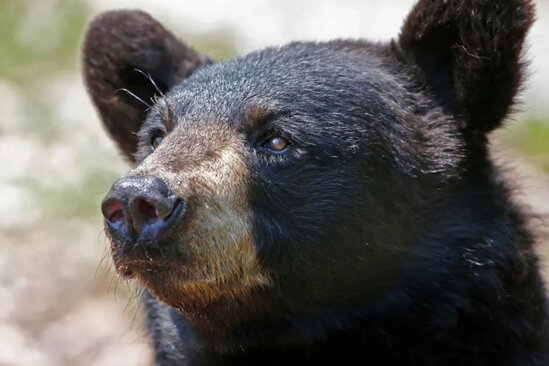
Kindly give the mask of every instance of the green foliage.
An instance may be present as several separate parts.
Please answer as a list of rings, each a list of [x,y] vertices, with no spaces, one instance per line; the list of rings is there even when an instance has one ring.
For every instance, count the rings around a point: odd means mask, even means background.
[[[88,10],[83,1],[79,0],[0,0],[0,78],[6,78],[21,82],[30,81],[55,70],[66,68],[75,68],[77,61],[79,44],[88,16]]]
[[[538,118],[526,120],[523,126],[523,130],[521,131],[520,146],[522,152],[529,155],[547,155],[549,158],[549,118],[544,119]]]
[[[90,12],[84,0],[0,0],[0,78],[5,78],[20,82],[36,82],[43,75],[63,69],[76,69],[81,38],[87,22],[90,17]],[[230,31],[219,29],[206,34],[186,33],[181,36],[184,41],[217,60],[226,58],[235,54],[235,42]],[[178,29],[174,26],[169,29]]]
[[[28,188],[35,201],[47,217],[65,217],[87,219],[97,219],[101,217],[100,210],[100,202],[108,191],[111,183],[115,181],[120,175],[109,170],[95,169],[85,177],[81,185],[74,185],[54,187],[41,185],[39,181],[32,179],[28,179],[22,183]]]
[[[530,117],[510,131],[508,139],[517,149],[520,153],[525,155],[529,161],[532,161],[541,167],[544,171],[549,171],[549,117]]]
[[[205,54],[215,60],[222,60],[234,56],[236,53],[236,47],[235,40],[230,31],[219,29],[202,34],[190,33],[183,33],[181,36],[177,37],[187,44],[191,46],[201,53]],[[175,27],[167,27],[170,29],[178,29]]]

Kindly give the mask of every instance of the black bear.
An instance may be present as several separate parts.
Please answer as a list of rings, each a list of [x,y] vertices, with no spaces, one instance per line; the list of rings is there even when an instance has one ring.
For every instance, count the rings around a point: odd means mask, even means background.
[[[535,15],[532,0],[420,0],[405,22],[399,37],[384,45],[364,41],[298,42],[216,62],[183,44],[148,15],[138,11],[110,11],[92,20],[83,44],[83,70],[86,86],[107,130],[134,168],[114,184],[101,205],[116,269],[144,286],[147,324],[158,365],[302,364],[501,365],[549,365],[549,328],[547,302],[525,214],[511,198],[510,190],[489,157],[487,134],[501,125],[511,108],[523,75],[522,44]]]

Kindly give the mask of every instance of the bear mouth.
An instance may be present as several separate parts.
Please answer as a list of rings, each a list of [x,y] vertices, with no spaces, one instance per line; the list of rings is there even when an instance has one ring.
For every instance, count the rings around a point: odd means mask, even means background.
[[[141,275],[154,276],[163,276],[167,273],[180,273],[183,275],[188,272],[188,264],[173,248],[160,241],[141,243],[136,243],[132,245],[121,245],[116,240],[111,238],[111,245],[112,257],[117,273],[127,279],[131,279]]]
[[[115,266],[118,273],[123,277],[127,279],[132,279],[142,275],[150,276],[157,275],[164,275],[167,273],[185,272],[186,267],[172,262],[166,261],[135,259],[129,259],[123,260],[115,258]]]

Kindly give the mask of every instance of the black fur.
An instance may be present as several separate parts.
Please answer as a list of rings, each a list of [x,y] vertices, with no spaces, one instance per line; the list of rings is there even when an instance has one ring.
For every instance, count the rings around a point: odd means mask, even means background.
[[[486,133],[499,125],[510,109],[522,75],[521,48],[534,15],[531,1],[433,0],[419,2],[406,22],[399,40],[386,45],[341,40],[324,43],[293,43],[214,64],[193,54],[200,66],[183,83],[166,83],[165,104],[180,131],[216,126],[238,132],[247,143],[242,152],[250,175],[248,204],[253,218],[254,240],[262,267],[273,274],[275,286],[254,292],[253,311],[237,304],[213,303],[204,309],[172,308],[148,294],[145,299],[148,325],[158,365],[270,364],[359,363],[421,365],[549,365],[549,321],[546,297],[524,212],[515,203],[488,154]],[[111,107],[96,102],[104,90],[99,87],[109,78],[111,91],[125,86],[123,80],[98,61],[88,39],[84,53],[87,83],[106,125],[110,126]],[[141,119],[131,119],[131,131],[139,130],[140,146],[135,157],[137,165],[148,156],[151,134],[160,127],[160,111],[153,109],[141,126]],[[292,148],[282,155],[265,154],[258,143],[273,133],[287,138]],[[268,112],[251,127],[245,119],[247,109],[259,105]],[[130,64],[154,75],[153,70],[138,60]],[[134,156],[135,144],[120,146],[128,156]],[[181,314],[200,313],[200,325]],[[129,133],[109,127],[114,137]],[[151,47],[129,41],[131,51],[137,46]],[[92,26],[87,38],[96,37]],[[225,320],[237,316],[237,324]],[[118,54],[126,52],[122,42]],[[125,13],[130,20],[136,13]]]

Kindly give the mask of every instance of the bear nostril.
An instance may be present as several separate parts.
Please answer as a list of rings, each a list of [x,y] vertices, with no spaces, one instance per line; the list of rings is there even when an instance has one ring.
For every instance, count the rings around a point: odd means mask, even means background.
[[[140,199],[138,204],[138,208],[139,212],[143,215],[144,218],[158,218],[159,215],[158,215],[156,207],[152,204],[146,200]]]
[[[111,215],[109,216],[108,220],[112,222],[122,222],[125,220],[125,216],[123,210],[121,209],[116,211]]]
[[[102,207],[104,216],[108,221],[113,222],[119,222],[124,221],[124,213],[122,205],[118,200],[110,200],[105,202]]]
[[[143,219],[166,219],[172,212],[176,204],[170,200],[165,200],[165,202],[160,200],[157,202],[152,202],[142,198],[138,198],[132,205],[132,206],[137,208],[137,210]]]

